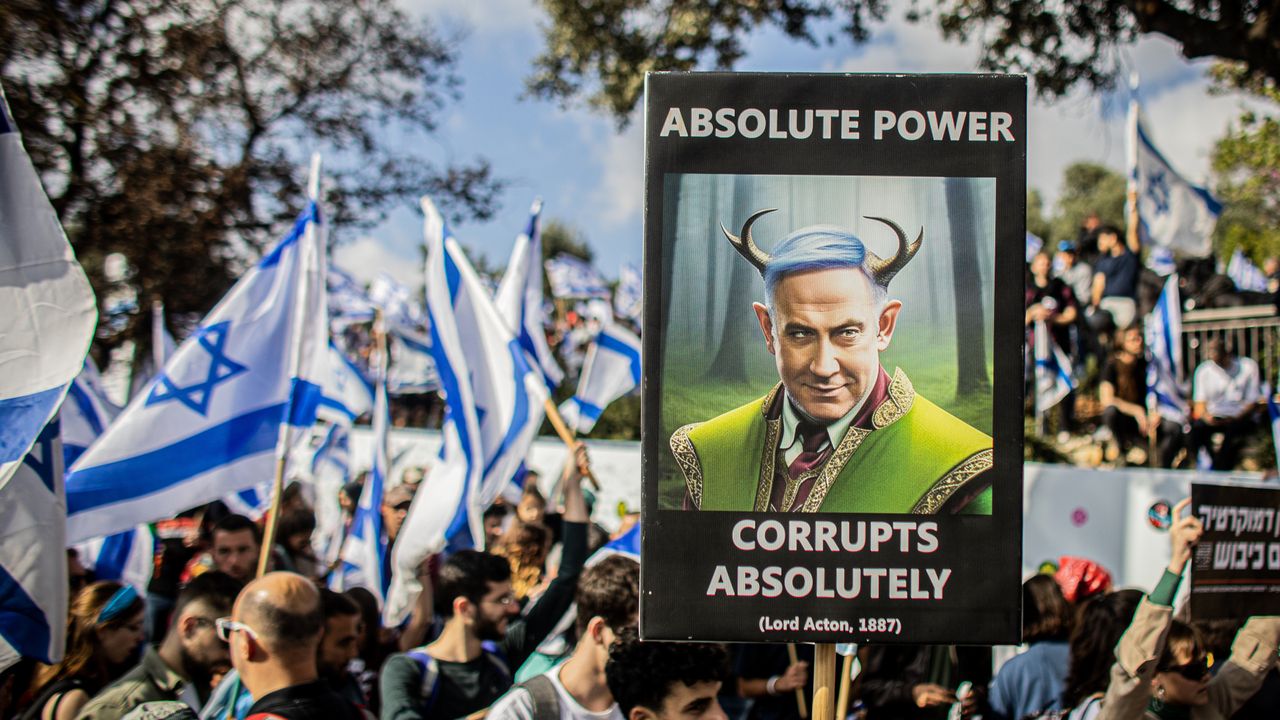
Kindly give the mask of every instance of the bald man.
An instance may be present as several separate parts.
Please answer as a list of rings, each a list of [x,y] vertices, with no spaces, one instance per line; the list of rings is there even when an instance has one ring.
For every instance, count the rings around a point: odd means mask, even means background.
[[[323,629],[323,618],[320,594],[312,582],[294,572],[269,573],[247,585],[237,599],[231,617],[218,620],[218,634],[229,643],[231,658],[244,686],[257,700],[249,710],[249,716],[263,716],[288,720],[309,720],[313,718],[334,718],[340,720],[359,720],[366,717],[358,708],[338,695],[319,677],[316,660],[318,647]]]

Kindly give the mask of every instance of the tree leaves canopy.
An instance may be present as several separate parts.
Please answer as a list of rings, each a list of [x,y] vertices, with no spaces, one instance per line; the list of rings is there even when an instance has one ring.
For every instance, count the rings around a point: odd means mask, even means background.
[[[205,312],[222,295],[253,251],[269,242],[302,206],[309,152],[325,152],[326,205],[333,227],[376,222],[391,205],[430,191],[454,218],[490,216],[499,186],[485,161],[445,165],[431,162],[422,151],[443,109],[457,95],[453,47],[425,23],[408,18],[389,0],[11,0],[0,6],[0,75],[25,143],[100,298],[115,289],[102,275],[102,261],[109,253],[124,253],[134,270],[130,281],[142,305],[161,297],[172,313]],[[135,316],[124,334],[144,338]]]
[[[545,51],[537,58],[526,86],[531,96],[568,103],[580,98],[624,124],[641,96],[644,72],[731,68],[745,55],[747,35],[762,26],[775,26],[791,38],[812,44],[819,41],[817,28],[826,20],[840,20],[842,35],[856,44],[866,39],[870,23],[883,20],[889,3],[879,0],[541,0],[550,20],[544,27]],[[913,0],[905,15],[909,21],[936,21],[947,38],[978,38],[984,48],[980,63],[984,69],[1028,73],[1042,97],[1060,97],[1081,84],[1092,89],[1112,87],[1120,68],[1117,50],[1143,33],[1160,33],[1180,44],[1185,58],[1215,57],[1240,61],[1248,77],[1280,80],[1280,0],[1248,0],[1226,3],[1203,0],[989,0]]]

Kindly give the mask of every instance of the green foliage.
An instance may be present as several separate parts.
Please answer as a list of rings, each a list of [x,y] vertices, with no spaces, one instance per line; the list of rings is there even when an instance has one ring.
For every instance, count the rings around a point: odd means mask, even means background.
[[[557,219],[550,219],[543,223],[541,234],[544,260],[563,253],[574,256],[589,263],[593,260],[594,255],[585,235],[580,231]]]
[[[429,191],[452,218],[490,216],[499,187],[485,161],[443,166],[413,149],[423,147],[444,107],[457,96],[453,48],[424,23],[413,21],[391,0],[69,0],[57,3],[11,0],[0,5],[0,76],[24,142],[100,298],[117,291],[135,292],[142,306],[162,297],[171,315],[203,315],[226,290],[250,255],[278,236],[303,205],[309,152],[325,152],[325,202],[333,228],[378,221],[390,207]],[[131,337],[147,347],[147,318],[144,312],[98,340],[108,347]],[[110,253],[123,253],[135,272],[122,288],[103,278],[102,262]]]
[[[1027,231],[1041,238],[1044,242],[1046,248],[1051,247],[1052,243],[1067,238],[1053,236],[1051,221],[1044,214],[1044,206],[1043,199],[1039,191],[1035,189],[1029,189],[1027,197],[1027,214],[1026,221]]]
[[[1102,224],[1111,224],[1123,229],[1125,225],[1124,212],[1127,182],[1123,175],[1102,165],[1089,162],[1077,162],[1067,167],[1064,172],[1064,180],[1049,234],[1056,240],[1074,240],[1083,221],[1092,212],[1097,212]]]
[[[1239,246],[1257,264],[1267,257],[1280,256],[1280,121],[1275,117],[1258,115],[1250,112],[1245,114],[1215,145],[1212,158],[1215,194],[1226,205],[1215,231],[1215,240],[1220,256],[1227,257]]]
[[[543,24],[545,46],[526,82],[528,95],[568,104],[578,98],[625,124],[640,98],[645,72],[733,68],[747,52],[747,37],[764,26],[776,27],[792,39],[807,43],[834,42],[830,21],[840,22],[840,33],[855,45],[868,39],[871,23],[883,20],[890,4],[883,0],[541,0],[549,21]],[[1256,0],[1230,4],[1165,0],[1069,0],[1051,5],[1040,0],[938,0],[934,3],[912,0],[904,14],[909,21],[935,20],[947,38],[978,38],[984,47],[980,63],[983,69],[1028,73],[1041,96],[1061,97],[1079,85],[1092,89],[1110,89],[1122,70],[1120,49],[1145,34],[1157,33],[1178,43],[1186,58],[1215,57],[1240,61],[1242,74],[1257,81],[1280,78],[1280,44],[1274,43],[1275,3]]]

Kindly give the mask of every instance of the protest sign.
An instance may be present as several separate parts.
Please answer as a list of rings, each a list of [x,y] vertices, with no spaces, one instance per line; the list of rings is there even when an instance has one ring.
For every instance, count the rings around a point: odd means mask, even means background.
[[[1191,579],[1191,611],[1195,619],[1240,619],[1255,615],[1274,615],[1280,603],[1280,517],[1280,489],[1231,485],[1217,485],[1194,483],[1192,487],[1192,510],[1204,525],[1204,533],[1193,551]]]
[[[646,638],[731,641],[1005,643],[1019,639],[1022,424],[1022,247],[1025,237],[1025,79],[1011,76],[882,76],[735,74],[654,74],[647,78],[645,280],[644,352],[642,633]]]

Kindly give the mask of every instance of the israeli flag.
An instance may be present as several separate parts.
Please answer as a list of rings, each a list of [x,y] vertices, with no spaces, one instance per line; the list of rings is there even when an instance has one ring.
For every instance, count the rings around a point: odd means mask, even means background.
[[[64,466],[69,467],[88,449],[114,420],[121,411],[106,399],[97,369],[91,357],[86,357],[84,368],[70,386],[59,416],[61,432]],[[82,564],[94,573],[96,579],[124,581],[134,585],[140,592],[144,592],[151,578],[154,556],[154,541],[148,525],[141,525],[115,534],[86,541],[75,546]]]
[[[93,572],[95,580],[112,580],[132,584],[140,594],[144,594],[151,579],[154,566],[155,539],[151,527],[146,524],[141,524],[132,529],[101,538],[97,538],[74,545],[83,566]]]
[[[81,372],[97,321],[96,300],[26,152],[0,88],[0,309],[0,488],[17,471],[29,449],[56,412],[74,378]]]
[[[372,410],[374,401],[372,384],[366,379],[363,372],[330,340],[327,347],[324,371],[321,381],[321,396],[316,412],[319,419],[351,428],[357,418]]]
[[[120,413],[120,409],[110,402],[101,386],[101,376],[91,357],[85,356],[82,372],[71,383],[61,409],[60,418],[64,465],[69,468],[98,438]]]
[[[424,197],[425,233],[428,249],[426,283],[433,356],[447,403],[442,462],[433,469],[429,486],[417,495],[393,551],[393,578],[383,615],[392,626],[406,617],[420,588],[416,576],[419,563],[451,542],[456,547],[483,546],[482,512],[512,479],[525,457],[542,421],[548,391],[540,373],[528,364],[524,350],[514,337],[434,205]]]
[[[1245,256],[1241,249],[1237,248],[1233,253],[1227,267],[1226,273],[1232,280],[1238,289],[1244,291],[1267,292],[1267,276]]]
[[[241,279],[184,342],[162,371],[76,464],[68,478],[68,532],[73,542],[130,528],[253,486],[274,476],[276,454],[292,447],[289,425],[309,428],[315,421],[328,336],[324,278],[324,254],[318,205],[313,198],[287,235]]]
[[[520,345],[528,355],[530,364],[541,371],[550,390],[554,390],[563,379],[564,374],[546,340],[543,307],[540,223],[541,201],[537,199],[531,208],[529,222],[524,232],[517,236],[506,270],[495,296],[495,303],[499,312],[515,334]]]
[[[407,327],[400,327],[389,330],[388,341],[390,360],[387,382],[389,394],[394,396],[420,394],[436,391],[440,387],[431,349],[431,341],[429,337]]]
[[[642,276],[640,272],[633,264],[628,263],[621,266],[618,287],[614,294],[614,313],[619,317],[638,324],[642,320],[643,301]]]
[[[566,254],[560,254],[544,263],[552,294],[558,298],[598,298],[609,299],[610,293],[606,283],[592,266],[579,258]]]
[[[423,327],[426,317],[420,304],[415,298],[415,294],[411,289],[397,281],[384,271],[378,275],[370,285],[369,298],[383,313],[383,318],[388,327],[394,329],[398,328],[419,329]]]
[[[349,325],[370,322],[374,319],[376,307],[366,294],[364,289],[350,274],[331,265],[328,269],[327,275],[328,305],[330,320],[335,327],[340,329]]]
[[[1136,190],[1141,233],[1147,243],[1170,248],[1188,256],[1205,257],[1212,253],[1212,236],[1216,222],[1222,211],[1222,205],[1205,188],[1193,185],[1176,172],[1152,142],[1140,112],[1139,104],[1135,101],[1130,104],[1128,123],[1128,159],[1130,188]]]
[[[310,473],[314,483],[316,497],[315,504],[316,530],[311,537],[316,556],[329,566],[340,557],[341,546],[344,540],[344,523],[337,495],[350,480],[349,453],[349,429],[339,424],[329,426],[310,463]]]
[[[1025,253],[1026,263],[1030,264],[1033,259],[1044,247],[1044,242],[1042,238],[1028,231],[1026,234],[1026,244]]]
[[[567,425],[580,433],[589,433],[609,403],[627,394],[641,383],[641,347],[639,338],[623,327],[607,322],[599,332],[585,359],[575,395],[560,406],[560,412]]]
[[[1147,267],[1160,276],[1166,277],[1176,272],[1177,268],[1173,252],[1168,247],[1152,247],[1149,253],[1146,263]]]
[[[639,562],[641,537],[640,524],[637,520],[626,532],[607,543],[594,553],[586,562],[587,567],[594,565],[607,557],[614,555],[623,555]]]
[[[11,475],[0,489],[0,673],[23,657],[33,658],[51,665],[62,659],[64,653],[68,595],[68,582],[65,549],[66,528],[62,454],[59,424],[56,417],[41,429],[30,449],[11,470]]]
[[[1065,398],[1076,386],[1070,374],[1070,360],[1053,339],[1044,321],[1036,321],[1033,328],[1034,340],[1036,388],[1036,413],[1042,415]]]
[[[1178,277],[1175,273],[1168,278],[1153,310],[1146,320],[1145,341],[1150,357],[1147,368],[1147,384],[1148,406],[1162,417],[1180,424],[1185,424],[1189,415],[1188,394],[1179,379],[1183,374],[1181,310],[1178,286]]]
[[[377,382],[372,424],[374,440],[372,469],[365,483],[355,512],[351,529],[342,546],[340,569],[330,577],[330,588],[336,591],[343,591],[355,587],[365,587],[383,604],[389,580],[384,570],[388,542],[383,529],[381,509],[391,463],[389,453],[388,434],[390,422],[385,376]]]

